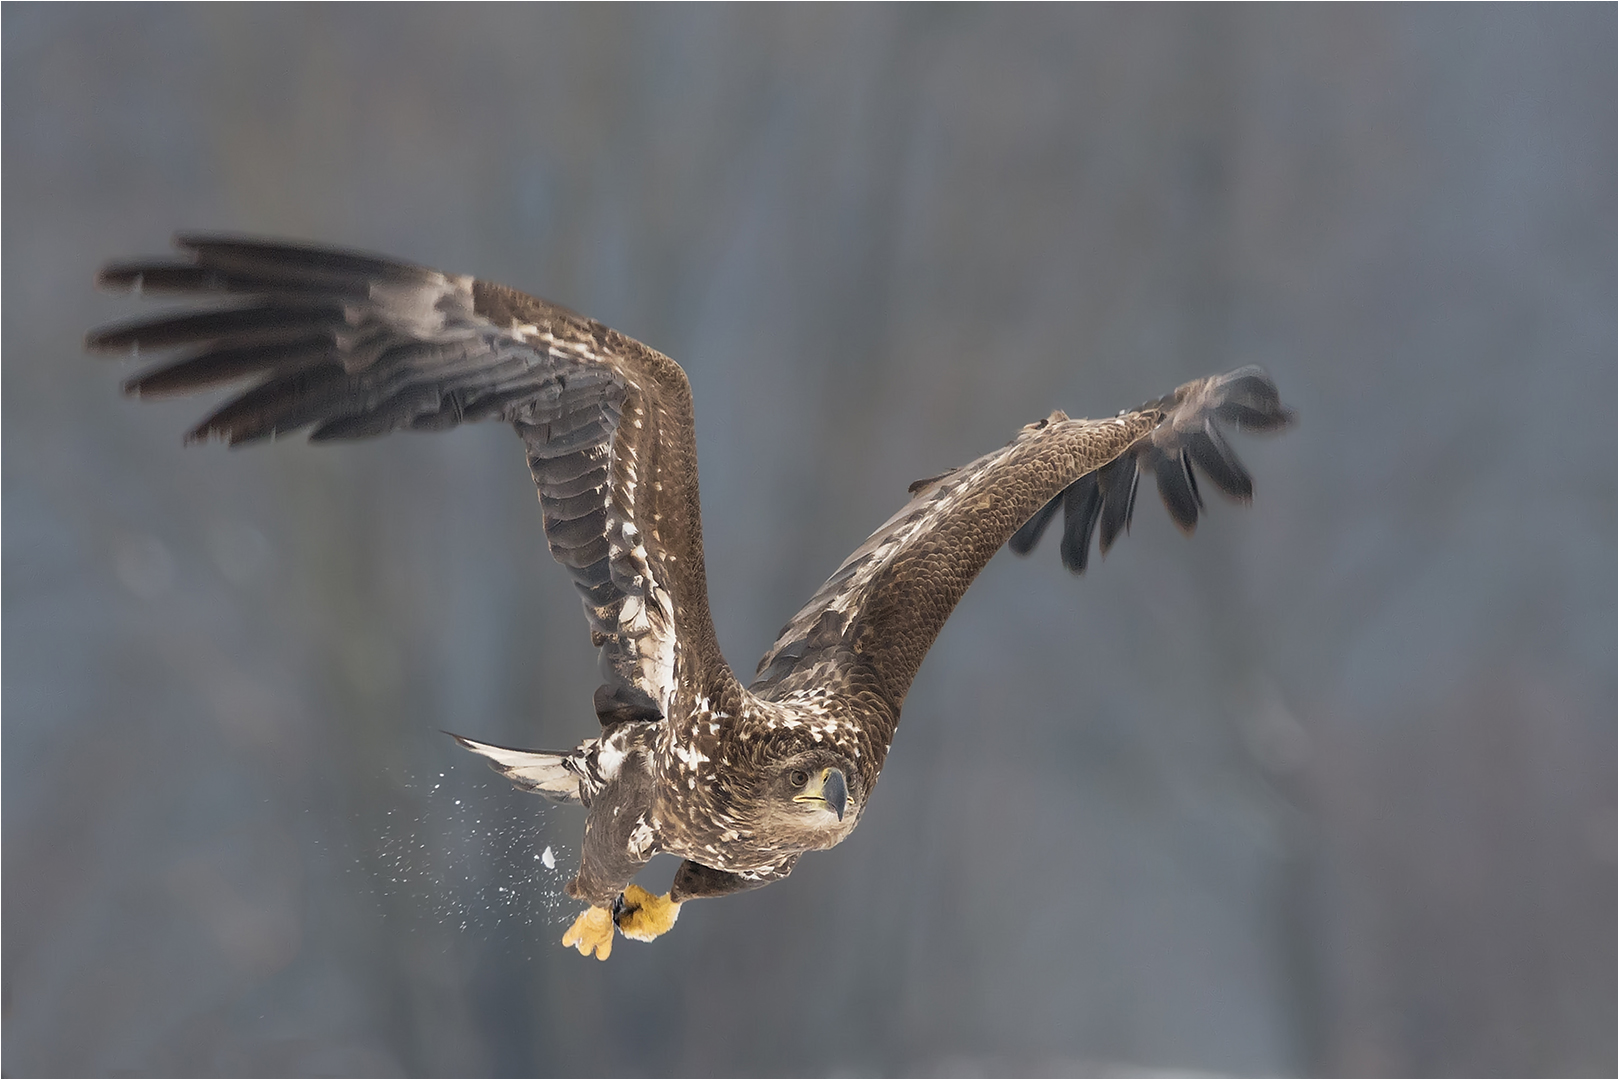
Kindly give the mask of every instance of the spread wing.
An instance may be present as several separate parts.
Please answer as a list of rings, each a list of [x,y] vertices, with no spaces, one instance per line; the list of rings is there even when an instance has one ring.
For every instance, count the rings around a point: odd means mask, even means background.
[[[912,484],[913,499],[859,547],[788,624],[760,663],[751,691],[772,701],[816,689],[838,692],[874,678],[896,715],[914,675],[954,606],[997,549],[1007,541],[1018,554],[1030,552],[1060,509],[1065,514],[1061,558],[1075,574],[1084,570],[1093,533],[1099,527],[1103,554],[1130,523],[1138,481],[1143,474],[1153,475],[1172,518],[1187,533],[1193,530],[1201,504],[1194,464],[1224,493],[1245,502],[1252,494],[1251,480],[1218,429],[1219,420],[1250,430],[1272,430],[1290,422],[1272,381],[1257,367],[1187,383],[1170,396],[1107,420],[1071,420],[1061,413],[1026,427],[1008,445],[944,475]]]
[[[564,308],[502,286],[379,257],[328,249],[216,236],[181,236],[175,241],[183,257],[108,265],[98,277],[103,286],[182,295],[208,305],[105,328],[88,335],[89,348],[135,352],[180,348],[184,352],[128,379],[125,390],[142,396],[184,393],[253,381],[190,432],[188,441],[218,437],[234,445],[308,428],[314,441],[360,438],[402,429],[437,430],[480,419],[510,422],[525,442],[550,548],[580,591],[605,678],[595,703],[602,722],[657,719],[667,713],[680,676],[700,690],[709,676],[728,677],[715,642],[706,593],[689,383],[678,365],[656,351]]]

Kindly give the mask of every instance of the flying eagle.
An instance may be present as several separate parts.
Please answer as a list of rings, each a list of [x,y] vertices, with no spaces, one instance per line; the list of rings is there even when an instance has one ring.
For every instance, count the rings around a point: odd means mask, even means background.
[[[684,371],[664,354],[565,308],[503,286],[385,258],[325,248],[221,236],[181,235],[175,242],[182,256],[109,264],[98,275],[101,286],[222,301],[91,332],[88,347],[108,351],[186,350],[128,379],[124,389],[142,397],[185,393],[253,381],[186,436],[243,444],[309,427],[312,441],[361,438],[400,429],[437,430],[480,419],[511,423],[525,446],[551,552],[579,591],[603,678],[593,702],[603,730],[568,752],[518,750],[457,738],[523,789],[587,807],[580,869],[566,890],[589,905],[562,940],[605,961],[618,931],[648,941],[671,928],[684,901],[751,889],[788,876],[803,852],[836,846],[859,824],[880,774],[912,679],[954,605],[1001,545],[1026,554],[1061,511],[1061,560],[1082,573],[1095,531],[1104,554],[1130,522],[1139,478],[1151,475],[1175,524],[1190,534],[1201,506],[1196,470],[1235,500],[1251,498],[1252,481],[1221,435],[1219,422],[1254,431],[1278,430],[1291,419],[1270,379],[1255,366],[1191,382],[1167,396],[1103,420],[1072,420],[1060,411],[1024,427],[1004,447],[910,488],[912,498],[850,555],[784,628],[745,687],[720,655],[709,607],[701,536],[692,398]],[[631,882],[640,867],[659,852],[683,857],[669,892],[656,897]]]

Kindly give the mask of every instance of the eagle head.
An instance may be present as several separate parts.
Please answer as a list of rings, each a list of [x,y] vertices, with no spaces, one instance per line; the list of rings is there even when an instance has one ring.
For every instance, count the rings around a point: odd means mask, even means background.
[[[864,799],[858,772],[842,754],[830,749],[817,748],[792,752],[770,763],[756,797],[762,825],[780,841],[803,850],[830,848],[845,838],[857,823]]]

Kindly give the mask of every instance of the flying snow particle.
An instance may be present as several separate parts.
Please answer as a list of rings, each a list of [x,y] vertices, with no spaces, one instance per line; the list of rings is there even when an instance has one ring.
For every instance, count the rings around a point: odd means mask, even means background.
[[[550,846],[546,846],[541,854],[540,858],[544,866],[548,869],[554,869],[556,862],[554,854]]]

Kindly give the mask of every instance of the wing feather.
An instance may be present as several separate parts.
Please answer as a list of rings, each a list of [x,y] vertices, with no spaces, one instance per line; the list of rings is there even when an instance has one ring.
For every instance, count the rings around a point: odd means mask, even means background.
[[[703,563],[689,384],[677,364],[645,346],[557,305],[500,286],[378,256],[235,237],[183,235],[175,240],[182,257],[110,263],[97,278],[104,287],[175,294],[214,305],[109,326],[87,335],[90,349],[135,352],[180,348],[184,353],[128,379],[128,393],[172,396],[255,379],[192,430],[188,440],[219,438],[234,445],[310,428],[312,441],[364,438],[403,429],[436,430],[486,418],[512,423],[525,444],[552,555],[567,569],[582,599],[605,679],[595,698],[602,723],[663,717],[677,692],[677,664],[699,693],[706,682],[731,678],[714,642]]]
[[[777,701],[818,688],[845,692],[863,678],[873,680],[888,697],[895,717],[916,671],[948,615],[996,549],[1006,542],[1020,555],[1032,550],[1060,510],[1064,516],[1061,561],[1076,574],[1084,571],[1094,534],[1103,555],[1129,525],[1141,474],[1152,474],[1173,521],[1190,533],[1203,506],[1193,465],[1203,470],[1219,490],[1242,501],[1252,497],[1252,483],[1214,423],[1221,419],[1252,430],[1271,431],[1291,421],[1268,377],[1256,367],[1185,384],[1172,395],[1106,420],[1071,420],[1060,413],[1023,429],[1007,446],[938,477],[912,485],[913,498],[850,556],[784,629],[761,661],[751,691]]]

